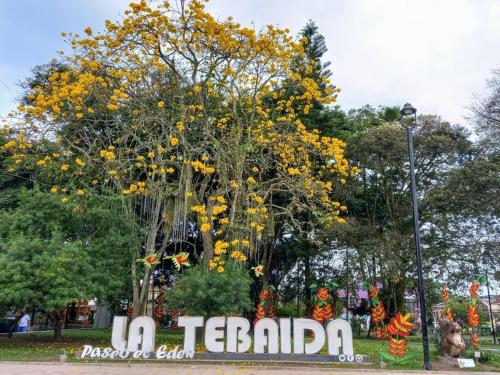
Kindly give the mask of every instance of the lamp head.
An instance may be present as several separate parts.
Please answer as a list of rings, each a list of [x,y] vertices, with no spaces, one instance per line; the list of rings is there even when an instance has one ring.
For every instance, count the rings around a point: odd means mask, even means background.
[[[400,111],[402,117],[414,115],[417,111],[410,103],[406,103]]]

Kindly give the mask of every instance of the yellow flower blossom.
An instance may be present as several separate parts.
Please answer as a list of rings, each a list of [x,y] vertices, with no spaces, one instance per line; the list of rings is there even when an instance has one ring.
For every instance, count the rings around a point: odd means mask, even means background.
[[[76,158],[75,161],[76,164],[82,167],[86,165],[86,163],[82,160],[80,158]]]

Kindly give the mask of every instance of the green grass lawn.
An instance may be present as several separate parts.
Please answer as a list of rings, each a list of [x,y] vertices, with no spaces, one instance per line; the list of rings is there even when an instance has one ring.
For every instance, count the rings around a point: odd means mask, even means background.
[[[111,346],[111,330],[92,330],[72,330],[64,331],[61,341],[53,341],[52,332],[41,332],[15,335],[10,339],[6,336],[0,336],[0,361],[58,361],[60,354],[67,353],[69,361],[79,361],[75,356],[75,352],[81,350],[83,345],[87,344],[103,348]],[[363,338],[354,338],[354,350],[356,354],[370,355],[374,367],[378,367],[380,352],[387,351],[388,342]],[[398,364],[388,363],[387,369],[422,369],[422,345],[419,337],[411,337],[408,343],[410,353],[415,353],[415,357],[405,363]],[[156,347],[162,344],[167,344],[171,348],[177,345],[183,346],[183,330],[170,331],[163,330],[156,333]],[[500,370],[500,355],[488,354],[488,361],[480,368],[491,370]],[[433,361],[437,360],[438,353],[431,343],[431,356]],[[200,342],[197,346],[197,351],[205,351],[204,346]],[[466,356],[472,357],[473,353],[469,351]],[[487,346],[493,348],[493,344]]]

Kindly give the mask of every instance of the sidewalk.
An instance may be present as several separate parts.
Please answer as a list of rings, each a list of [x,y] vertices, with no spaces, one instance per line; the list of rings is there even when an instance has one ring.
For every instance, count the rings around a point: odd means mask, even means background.
[[[82,364],[22,363],[2,362],[0,366],[0,375],[161,375],[171,374],[176,375],[285,375],[289,374],[306,375],[353,375],[357,374],[376,375],[388,374],[392,375],[415,374],[465,374],[469,375],[478,374],[479,372],[462,371],[444,372],[402,371],[387,371],[371,369],[331,369],[306,367],[264,366],[260,367],[221,365],[179,365],[121,364]],[[480,374],[499,374],[492,372],[483,372]]]

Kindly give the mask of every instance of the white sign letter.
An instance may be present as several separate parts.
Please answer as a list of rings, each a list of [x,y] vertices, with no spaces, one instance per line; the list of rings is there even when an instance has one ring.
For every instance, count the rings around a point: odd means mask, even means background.
[[[280,318],[280,335],[281,353],[291,353],[291,322],[290,318]]]
[[[328,338],[328,351],[329,355],[340,355],[340,348],[342,348],[342,354],[347,355],[353,355],[352,330],[350,324],[346,321],[342,319],[335,319],[328,324],[326,329]]]
[[[248,334],[250,328],[250,324],[248,320],[244,318],[238,317],[227,317],[227,352],[237,352],[241,353],[249,350],[251,346],[251,340]]]
[[[127,344],[126,337],[127,317],[119,316],[115,316],[113,320],[112,337],[111,341],[112,345],[115,350],[121,350],[125,349]]]
[[[278,345],[279,335],[278,324],[273,320],[269,318],[264,318],[259,320],[255,325],[254,330],[254,353],[264,353],[265,348],[267,345],[267,353],[278,353]],[[265,332],[266,332],[267,330],[267,336]]]
[[[155,334],[156,326],[154,321],[152,318],[145,316],[141,316],[132,320],[132,321],[129,327],[128,350],[133,351],[141,350],[144,352],[150,352],[154,351],[155,341]]]
[[[305,330],[311,330],[314,334],[314,338],[312,342],[305,344],[305,354],[313,354],[319,352],[325,344],[325,332],[323,326],[318,322],[311,319],[294,319],[294,354],[304,354],[304,334]]]
[[[185,327],[184,340],[184,350],[188,352],[193,352],[193,354],[195,350],[196,336],[196,327],[203,327],[204,317],[195,317],[180,316],[178,319],[178,327]]]
[[[208,351],[213,352],[224,352],[224,337],[225,317],[212,317],[207,320],[205,327],[205,345]],[[223,328],[221,330],[217,328]]]

